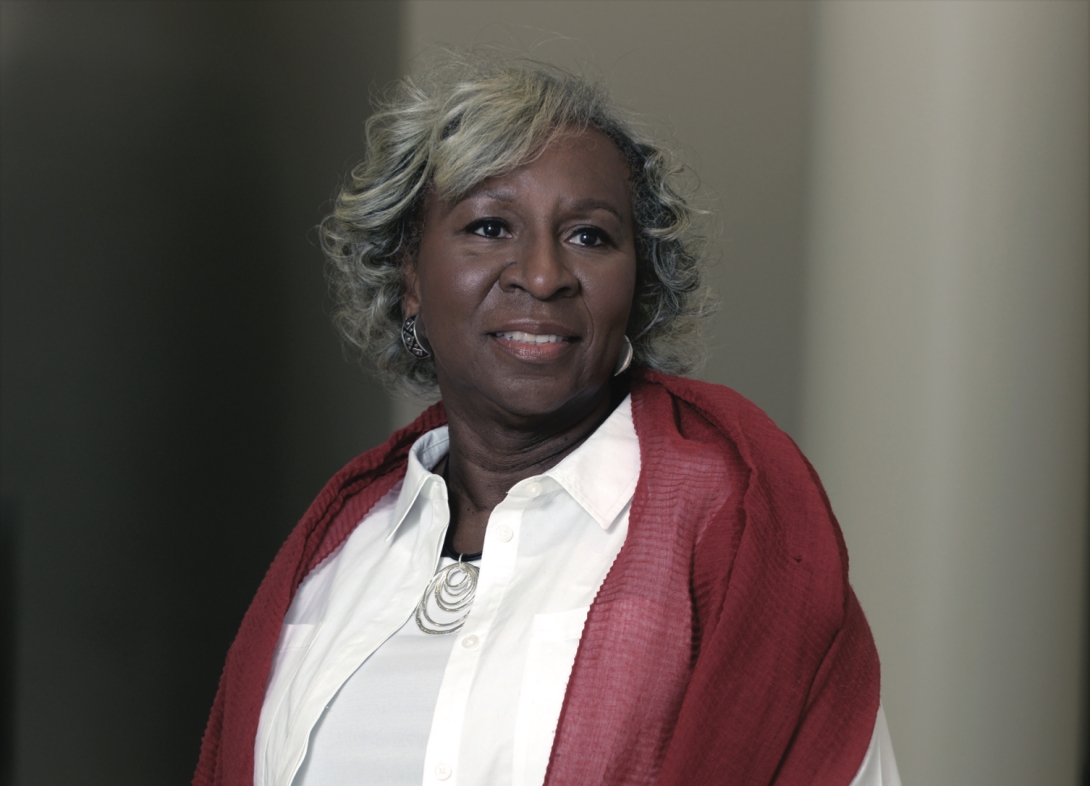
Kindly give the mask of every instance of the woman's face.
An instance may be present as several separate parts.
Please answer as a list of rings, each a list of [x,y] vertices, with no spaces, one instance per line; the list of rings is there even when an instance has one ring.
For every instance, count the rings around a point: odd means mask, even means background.
[[[556,139],[537,159],[505,175],[485,180],[458,201],[445,201],[432,194],[425,200],[422,236],[416,263],[407,267],[405,314],[419,314],[418,326],[432,350],[446,406],[474,406],[474,411],[516,418],[567,412],[574,416],[601,403],[619,355],[634,294],[636,257],[628,164],[611,140],[599,131],[589,130]]]

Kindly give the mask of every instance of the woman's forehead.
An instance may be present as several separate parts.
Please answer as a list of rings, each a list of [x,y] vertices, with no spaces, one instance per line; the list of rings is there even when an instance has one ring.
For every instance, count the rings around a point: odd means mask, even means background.
[[[596,128],[564,130],[555,134],[535,154],[511,169],[484,178],[456,197],[444,197],[431,187],[425,199],[425,209],[442,201],[449,207],[468,201],[487,200],[503,203],[514,203],[524,196],[527,187],[538,185],[545,181],[556,187],[567,188],[572,201],[583,202],[585,207],[600,206],[617,213],[631,214],[631,167],[621,151],[611,138]]]

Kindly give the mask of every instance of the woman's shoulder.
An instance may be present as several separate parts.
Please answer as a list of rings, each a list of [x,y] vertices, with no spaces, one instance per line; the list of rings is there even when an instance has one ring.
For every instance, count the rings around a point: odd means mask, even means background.
[[[727,446],[741,454],[742,461],[756,465],[769,461],[796,464],[805,461],[796,444],[761,408],[739,393],[723,385],[641,369],[634,377],[632,390],[635,419],[658,432],[665,430],[688,442]]]
[[[752,402],[725,386],[642,370],[633,380],[633,417],[640,440],[642,464],[655,474],[666,473],[708,497],[719,513],[710,517],[706,532],[737,545],[743,528],[750,537],[770,548],[758,550],[764,554],[777,554],[789,564],[807,565],[826,574],[832,587],[846,580],[847,556],[843,538],[818,475],[792,439]]]

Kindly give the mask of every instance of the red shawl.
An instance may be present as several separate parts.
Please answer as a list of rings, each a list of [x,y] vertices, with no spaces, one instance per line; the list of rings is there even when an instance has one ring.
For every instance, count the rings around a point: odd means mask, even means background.
[[[615,784],[848,785],[857,772],[870,742],[879,701],[879,665],[871,634],[848,580],[845,544],[817,476],[793,442],[751,403],[725,387],[641,371],[632,384],[633,416],[640,446],[641,472],[632,505],[627,539],[590,609],[567,690],[545,784]],[[277,555],[245,617],[228,656],[202,745],[194,786],[252,786],[254,742],[274,647],[293,595],[307,573],[346,539],[370,508],[404,475],[409,448],[420,435],[446,421],[439,403],[385,443],[353,460],[327,484]]]

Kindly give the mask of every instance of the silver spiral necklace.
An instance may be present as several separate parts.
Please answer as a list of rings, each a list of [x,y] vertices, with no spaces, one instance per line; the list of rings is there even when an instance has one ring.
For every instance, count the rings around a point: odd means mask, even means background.
[[[417,605],[415,619],[420,630],[427,634],[438,635],[455,632],[462,627],[470,611],[475,595],[479,573],[478,567],[469,561],[481,558],[479,554],[457,554],[457,561],[439,569],[431,579]],[[448,556],[445,548],[443,556]]]
[[[456,560],[451,564],[439,568],[428,584],[416,608],[415,619],[420,631],[430,635],[440,635],[455,632],[461,628],[469,614],[475,596],[480,569],[472,563],[479,560],[484,552],[465,554],[453,550],[453,530],[448,527],[441,556]],[[442,476],[447,483],[448,462],[443,467]]]

